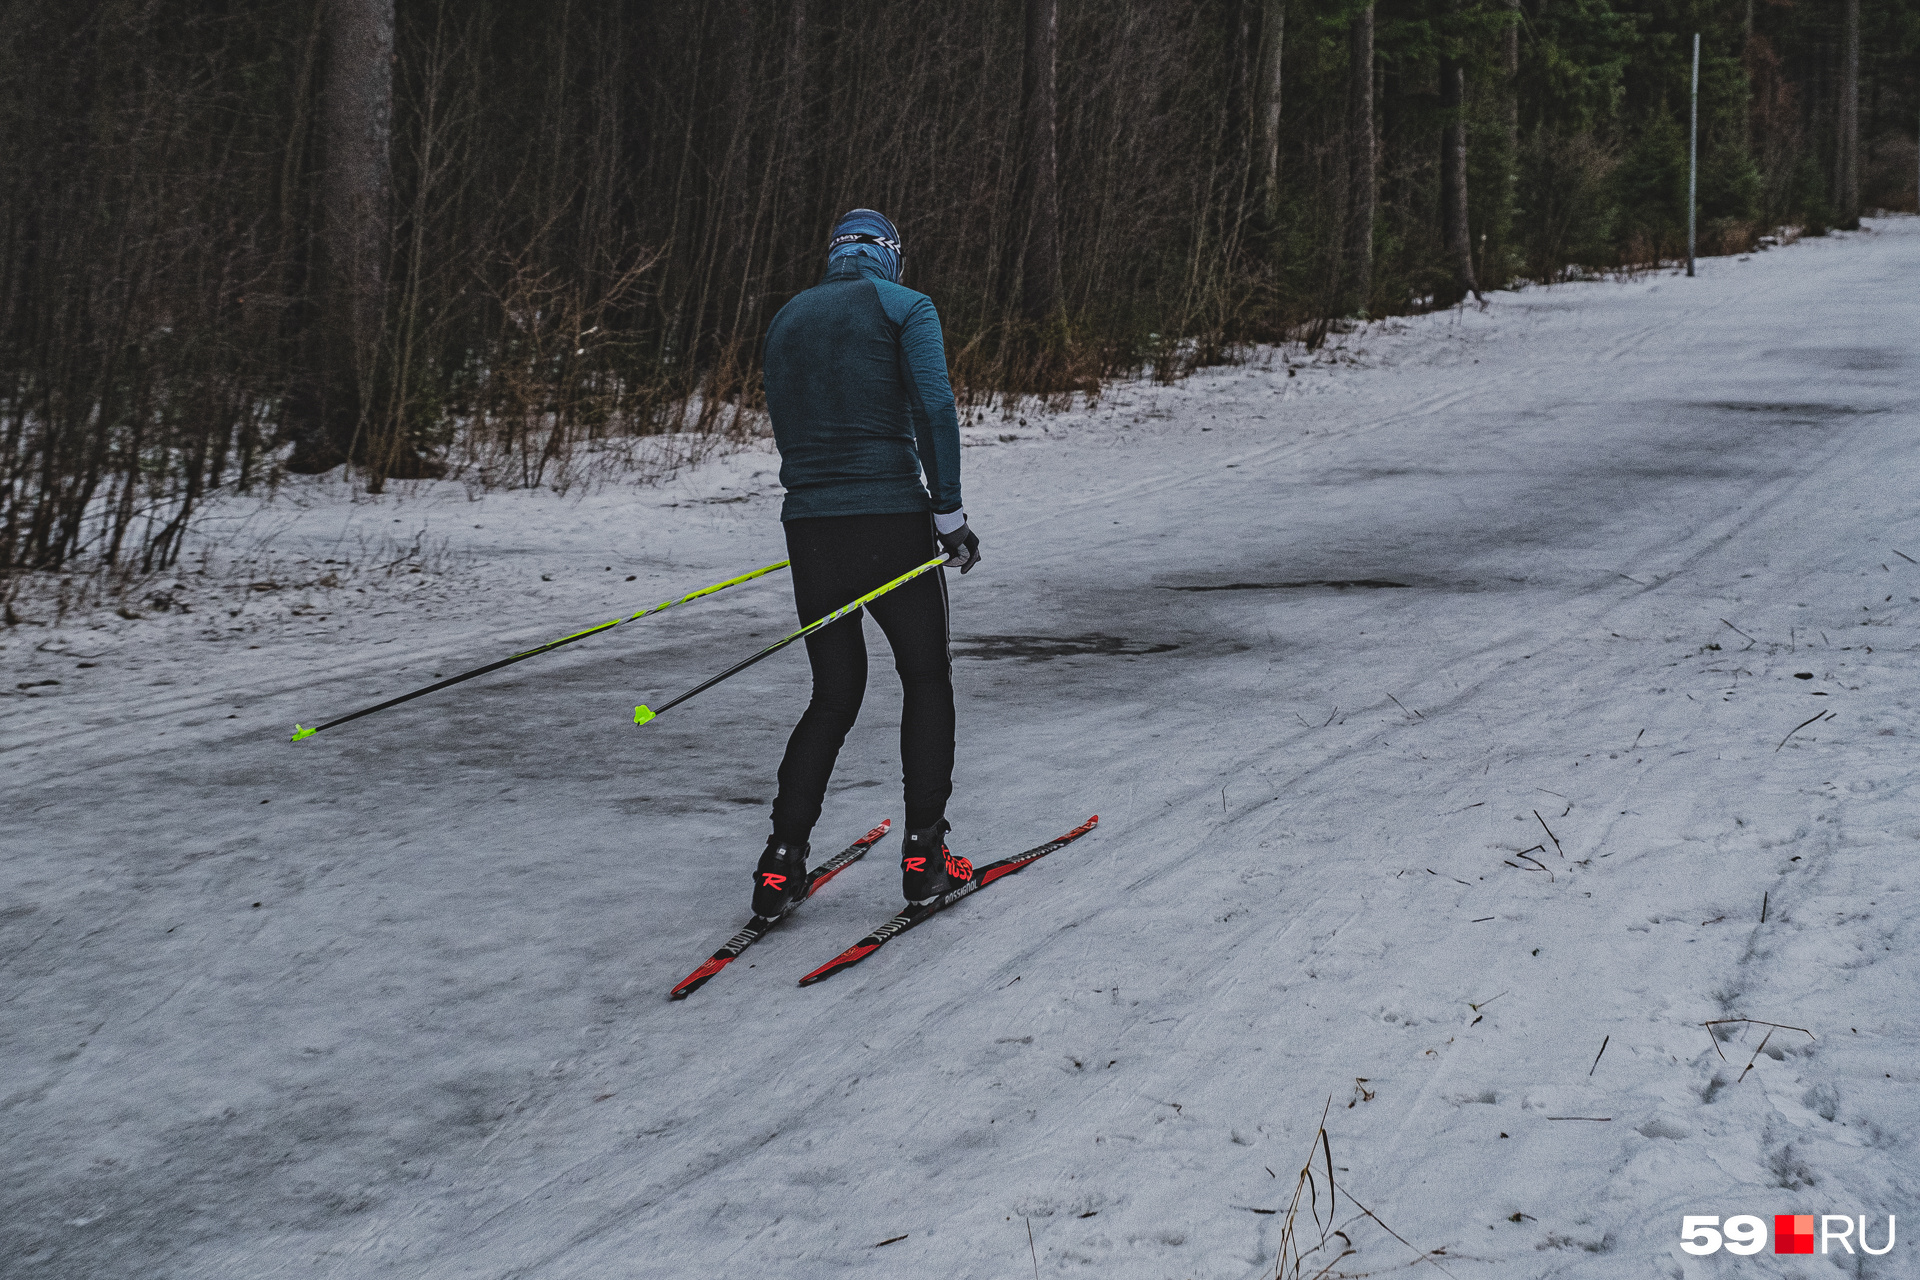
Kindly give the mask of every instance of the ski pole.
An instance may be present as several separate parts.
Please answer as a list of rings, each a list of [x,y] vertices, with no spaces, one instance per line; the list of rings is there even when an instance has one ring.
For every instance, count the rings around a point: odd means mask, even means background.
[[[783,560],[638,611],[626,617],[614,619],[552,641],[313,727],[305,728],[297,724],[291,740],[296,742],[322,731],[411,700],[630,622],[758,578],[786,567],[791,562]]]
[[[923,574],[948,562],[950,557],[945,552],[816,621],[802,627],[724,671],[665,703],[656,711],[644,705],[635,707],[634,724],[643,726],[671,708],[724,681],[802,638],[833,623],[881,596]]]

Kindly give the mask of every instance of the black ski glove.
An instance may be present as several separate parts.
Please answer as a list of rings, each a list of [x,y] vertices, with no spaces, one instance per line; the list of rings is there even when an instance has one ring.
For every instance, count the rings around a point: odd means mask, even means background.
[[[958,567],[963,575],[981,561],[978,537],[969,528],[964,510],[934,515],[935,530],[938,539],[950,558],[946,563],[950,567]]]

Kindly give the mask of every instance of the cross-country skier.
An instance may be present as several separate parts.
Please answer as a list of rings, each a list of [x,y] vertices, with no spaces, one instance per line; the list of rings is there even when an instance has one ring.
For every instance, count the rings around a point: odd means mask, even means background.
[[[941,547],[963,574],[980,562],[979,544],[962,510],[958,424],[939,320],[931,299],[900,285],[901,241],[895,225],[876,211],[858,208],[841,217],[829,241],[826,275],[783,307],[769,328],[764,347],[764,385],[787,492],[782,513],[798,617],[808,623],[922,564]],[[917,578],[868,605],[891,645],[904,693],[901,736],[906,831],[902,860],[903,894],[909,902],[924,902],[973,877],[972,865],[947,850],[945,808],[952,790],[955,728],[944,567]],[[760,916],[777,918],[804,896],[810,836],[839,750],[858,713],[865,689],[867,657],[860,611],[806,638],[813,683],[811,701],[791,736],[779,773],[772,834],[755,872],[752,908]]]

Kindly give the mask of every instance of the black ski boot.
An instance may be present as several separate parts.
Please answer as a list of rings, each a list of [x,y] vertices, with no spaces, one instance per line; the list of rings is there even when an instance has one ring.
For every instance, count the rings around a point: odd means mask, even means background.
[[[952,828],[944,819],[928,828],[908,832],[904,840],[902,857],[903,895],[910,905],[920,905],[959,887],[973,878],[974,869],[969,860],[952,854],[948,849],[943,837]]]
[[[806,861],[810,844],[786,842],[772,835],[754,873],[755,888],[752,897],[752,909],[757,917],[778,919],[805,899],[807,891]]]

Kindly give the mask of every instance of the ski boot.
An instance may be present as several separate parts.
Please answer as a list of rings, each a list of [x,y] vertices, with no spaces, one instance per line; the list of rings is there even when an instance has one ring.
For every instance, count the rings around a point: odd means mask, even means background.
[[[806,898],[808,883],[806,861],[810,848],[809,844],[788,842],[775,835],[770,837],[754,874],[755,888],[752,897],[752,909],[757,917],[777,920]]]
[[[902,859],[903,895],[909,905],[921,905],[957,888],[974,878],[974,869],[970,861],[949,852],[943,837],[951,826],[944,819],[930,827],[908,832],[904,839]]]

